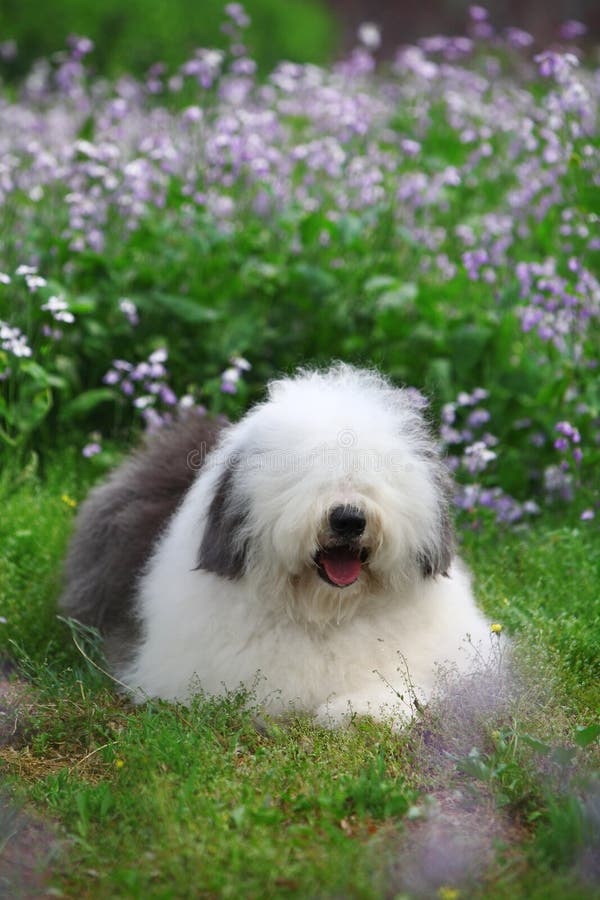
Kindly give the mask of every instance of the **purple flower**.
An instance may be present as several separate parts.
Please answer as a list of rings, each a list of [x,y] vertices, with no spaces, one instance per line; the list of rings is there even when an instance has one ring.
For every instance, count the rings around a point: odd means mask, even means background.
[[[490,421],[491,417],[490,412],[482,408],[477,408],[470,413],[467,419],[467,424],[472,428],[480,427],[482,425]]]
[[[159,390],[159,394],[161,401],[167,405],[177,405],[177,396],[169,386],[162,384]]]
[[[481,249],[470,251],[466,251],[462,256],[463,263],[467,271],[468,277],[472,280],[477,280],[479,277],[479,269],[489,261],[489,257],[487,251],[482,248]]]
[[[563,40],[570,41],[574,40],[585,35],[588,30],[585,24],[576,20],[567,20],[560,25],[559,34]]]
[[[119,301],[119,308],[129,323],[131,325],[135,327],[139,324],[139,318],[136,305],[128,298],[121,298]]]
[[[464,464],[467,470],[471,474],[475,474],[483,471],[487,468],[488,463],[496,459],[496,453],[488,448],[483,441],[478,441],[466,448],[463,459]]]
[[[248,27],[251,21],[244,8],[241,3],[234,2],[226,4],[224,11],[226,15],[231,19],[238,28],[244,28]]]
[[[518,49],[530,46],[533,42],[534,38],[530,33],[515,27],[508,27],[505,32],[507,42],[513,47]]]
[[[468,11],[471,19],[476,22],[482,22],[488,19],[489,13],[487,9],[479,5],[471,5]]]
[[[84,446],[82,450],[82,455],[86,458],[90,458],[98,454],[103,450],[100,444],[96,442],[92,442]]]
[[[15,59],[17,55],[17,45],[16,41],[11,39],[6,41],[0,42],[0,59],[6,62],[9,62]]]
[[[580,518],[583,521],[589,521],[595,519],[595,513],[593,509],[586,509],[581,513]]]

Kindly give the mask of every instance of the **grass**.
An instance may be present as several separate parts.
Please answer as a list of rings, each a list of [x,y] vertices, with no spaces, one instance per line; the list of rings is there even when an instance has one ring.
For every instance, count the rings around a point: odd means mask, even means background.
[[[114,691],[113,685],[74,649],[67,629],[54,615],[59,566],[71,526],[74,499],[82,498],[92,478],[74,459],[48,464],[43,481],[32,469],[18,480],[3,479],[0,535],[1,648],[30,683],[28,694],[9,710],[19,726],[0,752],[11,797],[51,822],[62,842],[48,874],[54,895],[90,897],[381,897],[592,898],[595,894],[593,854],[598,847],[595,715],[600,701],[597,651],[600,548],[594,523],[579,523],[574,514],[548,513],[527,530],[501,531],[489,524],[462,523],[463,555],[474,570],[478,593],[488,616],[517,638],[520,679],[496,682],[486,673],[465,686],[445,676],[446,697],[401,733],[364,719],[344,731],[330,732],[300,718],[284,726],[262,720],[258,728],[250,697],[236,694],[221,701],[198,699],[191,709],[159,702],[133,708]],[[14,878],[0,857],[0,877]],[[97,653],[92,640],[85,652]]]

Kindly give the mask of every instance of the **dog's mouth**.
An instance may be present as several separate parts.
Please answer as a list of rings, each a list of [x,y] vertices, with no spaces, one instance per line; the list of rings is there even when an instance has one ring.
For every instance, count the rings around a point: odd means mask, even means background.
[[[329,584],[340,588],[349,586],[357,581],[362,569],[368,558],[369,552],[367,548],[359,548],[348,545],[337,545],[319,550],[315,556],[315,560],[319,576]]]

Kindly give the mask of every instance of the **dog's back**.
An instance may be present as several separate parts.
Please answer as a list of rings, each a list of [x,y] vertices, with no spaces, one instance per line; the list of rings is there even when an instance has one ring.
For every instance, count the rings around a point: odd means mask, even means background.
[[[122,648],[135,646],[138,626],[132,603],[136,582],[150,556],[157,539],[174,513],[194,479],[207,453],[212,449],[222,426],[204,417],[190,416],[150,438],[140,450],[113,473],[105,483],[94,489],[79,511],[66,563],[66,586],[59,603],[64,614],[101,631],[108,638],[107,653],[111,659],[122,656]]]

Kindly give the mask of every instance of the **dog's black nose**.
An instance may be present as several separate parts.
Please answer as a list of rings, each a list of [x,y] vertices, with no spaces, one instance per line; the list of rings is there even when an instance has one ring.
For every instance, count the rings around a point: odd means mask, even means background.
[[[366,518],[363,512],[358,507],[340,505],[331,510],[329,516],[329,522],[331,529],[337,537],[357,538],[364,532],[366,524]]]

